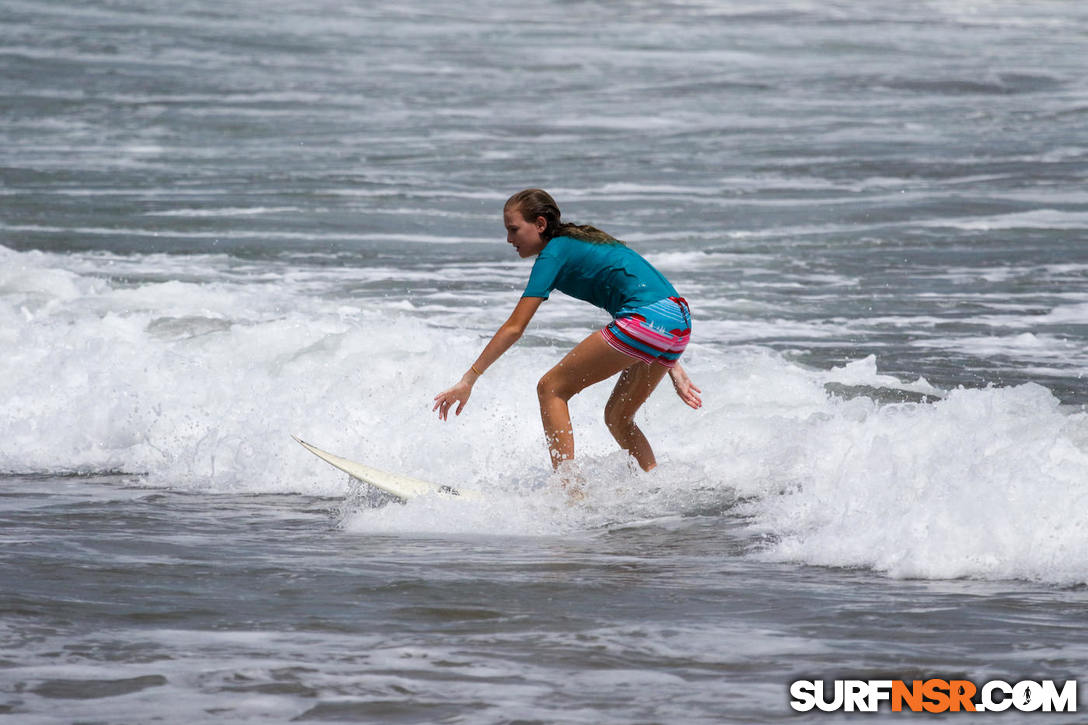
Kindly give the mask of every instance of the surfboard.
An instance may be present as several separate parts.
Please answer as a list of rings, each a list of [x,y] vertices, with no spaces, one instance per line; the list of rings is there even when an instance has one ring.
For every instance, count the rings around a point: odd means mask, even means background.
[[[456,489],[447,485],[442,485],[396,473],[391,473],[329,453],[303,440],[297,436],[291,435],[295,440],[314,455],[352,477],[405,501],[425,495],[435,495],[447,497],[459,497],[467,499],[476,499],[480,497],[476,492]]]

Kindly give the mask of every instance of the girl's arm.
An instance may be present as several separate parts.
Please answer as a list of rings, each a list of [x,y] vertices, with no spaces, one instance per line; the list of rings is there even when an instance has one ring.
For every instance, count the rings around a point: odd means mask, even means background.
[[[433,410],[437,410],[440,419],[446,420],[450,408],[456,403],[455,415],[460,415],[468,400],[473,386],[483,372],[509,349],[521,336],[535,313],[544,299],[540,297],[522,297],[507,320],[494,335],[471,367],[454,386],[436,396]]]
[[[679,397],[688,405],[693,408],[697,409],[702,406],[702,402],[700,394],[701,390],[694,385],[681,365],[678,362],[674,367],[669,370],[670,378]]]

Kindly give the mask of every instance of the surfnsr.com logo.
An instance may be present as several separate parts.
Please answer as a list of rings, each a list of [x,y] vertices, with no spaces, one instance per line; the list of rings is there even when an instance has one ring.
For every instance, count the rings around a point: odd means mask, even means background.
[[[1022,712],[1077,712],[1077,681],[1066,681],[1060,686],[1052,680],[1009,682],[994,679],[979,686],[967,680],[930,679],[907,682],[900,680],[835,680],[831,682],[820,680],[798,680],[790,684],[791,708],[796,711],[807,712],[816,709],[826,712],[877,712],[885,702],[894,713],[903,711],[935,713],[952,712],[1000,712],[1012,709]]]

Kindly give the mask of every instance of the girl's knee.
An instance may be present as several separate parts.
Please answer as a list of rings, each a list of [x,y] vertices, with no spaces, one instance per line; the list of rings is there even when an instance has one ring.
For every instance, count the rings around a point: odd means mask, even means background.
[[[564,392],[561,379],[550,371],[540,378],[537,385],[537,395],[540,400],[544,400],[557,397],[567,401],[572,396]]]
[[[623,430],[633,424],[633,415],[629,414],[622,403],[617,403],[610,400],[605,406],[604,415],[604,419],[607,427],[612,431]]]

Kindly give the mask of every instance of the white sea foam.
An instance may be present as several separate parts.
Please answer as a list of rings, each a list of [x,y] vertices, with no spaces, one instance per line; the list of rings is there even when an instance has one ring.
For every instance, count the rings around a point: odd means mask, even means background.
[[[983,217],[956,219],[942,219],[920,222],[919,226],[946,227],[969,230],[1046,229],[1082,229],[1088,226],[1088,213],[1047,209],[1040,209],[1032,211],[1012,213]]]
[[[568,536],[647,519],[732,511],[739,496],[755,530],[773,542],[760,556],[829,565],[872,567],[896,576],[1022,578],[1056,582],[1088,581],[1088,533],[1071,514],[1088,506],[1088,415],[1063,411],[1049,391],[1037,385],[951,392],[939,402],[889,405],[829,391],[828,384],[941,394],[924,380],[906,381],[881,373],[875,356],[827,371],[803,368],[764,348],[693,344],[686,365],[704,392],[705,408],[688,410],[666,387],[653,396],[640,416],[662,464],[651,474],[632,471],[600,421],[609,386],[594,386],[571,401],[587,501],[571,506],[551,476],[537,412],[534,383],[585,330],[558,305],[548,311],[563,327],[515,347],[481,380],[463,416],[443,424],[431,412],[431,397],[456,380],[478,352],[489,329],[466,327],[458,310],[423,317],[399,298],[355,300],[334,293],[336,269],[302,270],[258,282],[242,280],[216,257],[176,262],[195,279],[118,284],[88,273],[99,258],[0,251],[0,472],[118,470],[146,474],[149,485],[221,491],[287,491],[347,497],[344,524],[349,531]],[[292,443],[290,432],[373,465],[488,493],[485,503],[433,498],[377,511],[354,508],[345,478]],[[1056,342],[1037,336],[1012,339],[1022,349]],[[484,327],[501,322],[503,309],[481,310]],[[167,262],[155,259],[147,264],[162,274]]]
[[[1068,366],[1063,373],[1069,374],[1069,368],[1075,365],[1088,366],[1088,356],[1082,344],[1055,335],[1026,332],[1007,336],[967,336],[954,338],[938,337],[913,342],[914,346],[953,350],[960,350],[979,357],[1007,356],[1022,360],[1061,361]]]
[[[432,244],[458,244],[480,242],[479,238],[444,235],[357,233],[344,234],[338,233],[317,233],[254,231],[237,230],[230,233],[231,238],[237,240],[245,239],[289,241],[321,241],[329,243],[340,241],[389,241]],[[58,233],[69,232],[92,237],[100,236],[117,237],[127,236],[166,239],[171,238],[217,240],[228,236],[218,231],[205,232],[140,228],[81,227],[68,229],[44,225],[0,225],[10,232]]]
[[[735,253],[696,251],[671,251],[667,252],[651,252],[643,254],[645,258],[662,271],[705,269],[710,266],[745,265],[746,269],[758,262],[771,263],[774,259],[768,255],[743,255]],[[634,235],[629,238],[635,240]]]
[[[1062,324],[1066,323],[1079,324],[1085,324],[1088,320],[1088,303],[1081,303],[1069,305],[1059,305],[1037,320],[1041,323],[1048,324]]]
[[[1070,298],[1070,304],[1057,304],[1041,315],[1036,311],[1043,304],[1038,302],[1031,305],[1004,302],[998,300],[1007,299],[1013,296],[1000,297],[984,300],[988,306],[996,310],[1000,310],[1001,314],[978,315],[972,318],[972,322],[998,328],[1020,329],[1029,328],[1039,328],[1046,326],[1083,325],[1088,318],[1088,303],[1082,301],[1084,294],[1065,295]],[[1027,301],[1034,301],[1028,296]],[[1064,295],[1053,295],[1058,298]]]
[[[764,556],[831,565],[872,567],[900,577],[1016,577],[1066,583],[1087,581],[1088,540],[1079,513],[1088,502],[1088,416],[1061,413],[1056,399],[1041,386],[1030,384],[1011,389],[954,391],[944,400],[931,405],[906,405],[877,408],[864,401],[844,404],[843,413],[793,431],[805,462],[791,487],[761,498],[750,507],[761,527],[777,540]]]
[[[215,209],[191,208],[186,208],[145,212],[144,216],[190,217],[194,218],[251,216],[287,212],[297,212],[302,211],[297,207],[224,207]]]

